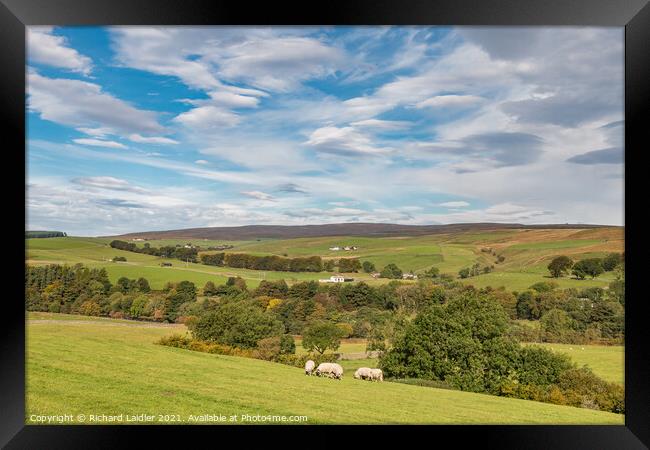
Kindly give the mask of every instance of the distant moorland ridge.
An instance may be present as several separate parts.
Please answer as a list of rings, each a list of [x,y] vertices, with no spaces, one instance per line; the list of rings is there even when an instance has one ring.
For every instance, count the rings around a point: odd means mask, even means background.
[[[608,225],[576,224],[558,224],[528,225],[509,223],[465,223],[441,225],[409,225],[374,223],[339,223],[332,224],[284,226],[276,225],[254,225],[230,227],[217,227],[195,228],[161,231],[150,231],[124,234],[115,237],[125,238],[162,239],[180,239],[245,240],[261,238],[284,239],[327,236],[414,236],[475,231],[486,231],[502,229],[579,229],[612,227]]]

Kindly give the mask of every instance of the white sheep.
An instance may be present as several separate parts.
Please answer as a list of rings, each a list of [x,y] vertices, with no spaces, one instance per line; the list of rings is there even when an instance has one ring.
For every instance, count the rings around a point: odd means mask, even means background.
[[[313,371],[314,371],[315,366],[315,362],[311,360],[308,360],[305,365],[305,374],[311,376]]]
[[[343,368],[339,364],[333,363],[333,374],[334,378],[339,379],[339,380],[342,379],[343,373]]]
[[[375,368],[374,369],[370,369],[371,373],[371,380],[376,381],[383,381],[383,373],[381,369]]]
[[[328,376],[330,375],[333,369],[332,367],[332,363],[322,363],[320,364],[319,364],[315,371],[316,375],[319,376],[327,375]]]
[[[339,364],[333,363],[321,363],[316,369],[316,375],[320,376],[325,375],[329,377],[338,378],[336,379],[341,379],[343,374],[343,368]]]
[[[372,369],[365,367],[361,367],[355,371],[354,376],[355,379],[364,379],[362,380],[372,379]]]

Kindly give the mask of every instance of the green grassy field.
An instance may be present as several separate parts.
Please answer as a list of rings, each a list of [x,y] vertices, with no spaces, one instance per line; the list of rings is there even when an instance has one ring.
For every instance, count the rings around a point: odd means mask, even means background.
[[[201,353],[156,345],[152,343],[162,336],[183,330],[183,326],[114,321],[109,319],[78,320],[77,316],[40,315],[30,315],[27,324],[26,423],[38,423],[38,416],[70,414],[72,423],[92,423],[90,415],[133,416],[146,413],[152,416],[150,423],[190,422],[190,415],[266,415],[305,416],[308,423],[381,423],[482,424],[624,424],[624,416],[599,411],[470,393],[393,383],[373,383],[352,379],[350,362],[344,362],[347,372],[342,381],[305,376],[302,369],[258,360]]]
[[[575,259],[602,256],[612,251],[623,252],[623,229],[617,228],[580,230],[501,230],[477,233],[470,232],[411,237],[326,237],[279,240],[227,241],[205,241],[197,239],[150,240],[149,244],[155,247],[191,243],[205,247],[226,244],[235,246],[227,252],[244,252],[262,255],[301,256],[318,255],[324,258],[356,257],[363,261],[373,262],[378,270],[392,261],[405,271],[421,272],[433,266],[439,268],[441,272],[456,275],[459,270],[479,262],[481,266],[494,265],[494,272],[462,280],[477,287],[505,287],[511,290],[522,290],[537,282],[550,280],[546,266],[553,257],[563,253]],[[110,238],[65,238],[26,239],[28,264],[66,263],[70,264],[81,263],[94,267],[106,267],[113,282],[123,275],[133,279],[142,276],[148,279],[153,288],[162,288],[167,281],[190,280],[201,286],[209,280],[221,284],[230,276],[241,276],[253,288],[263,279],[273,280],[284,279],[289,283],[329,278],[330,273],[307,273],[258,271],[191,264],[130,252],[120,251],[109,247]],[[614,278],[613,273],[606,273],[595,279],[579,280],[567,277],[553,280],[563,287],[606,287]],[[358,281],[366,281],[373,284],[386,283],[385,279],[373,279],[366,273],[348,274]],[[330,246],[358,246],[357,251],[329,251]],[[114,263],[109,260],[116,256],[127,257],[127,263]],[[173,267],[160,267],[161,261],[171,262]],[[495,263],[498,254],[506,259],[501,263]],[[489,247],[496,255],[480,251]],[[144,242],[135,242],[141,247]]]
[[[595,374],[608,381],[624,384],[624,346],[609,346],[547,343],[531,343],[527,345],[537,345],[554,351],[568,354],[579,366],[585,365],[591,368]]]

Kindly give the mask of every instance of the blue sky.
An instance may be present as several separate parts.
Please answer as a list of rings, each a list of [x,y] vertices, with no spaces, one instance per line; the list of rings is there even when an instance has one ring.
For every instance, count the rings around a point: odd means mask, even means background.
[[[56,229],[76,235],[105,235],[148,230],[256,224],[306,224],[352,222],[383,222],[413,224],[482,222],[623,224],[623,28],[411,27],[30,27],[28,33],[27,98],[27,213],[29,229]]]

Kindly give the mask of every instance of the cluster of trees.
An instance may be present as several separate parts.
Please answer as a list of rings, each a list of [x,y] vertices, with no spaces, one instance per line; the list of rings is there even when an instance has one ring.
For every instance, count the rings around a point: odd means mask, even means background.
[[[342,258],[338,260],[338,270],[343,273],[355,273],[360,271],[362,267],[360,261],[356,258]]]
[[[105,269],[90,269],[79,265],[73,266],[49,265],[47,266],[27,266],[25,283],[26,293],[25,298],[27,310],[69,313],[81,311],[88,311],[99,314],[98,305],[105,306],[106,300],[111,291],[112,287]]]
[[[66,237],[68,233],[57,231],[26,231],[25,234],[25,238],[43,238],[62,237]]]
[[[388,263],[380,272],[380,278],[397,279],[401,279],[403,275],[403,271],[394,263]]]
[[[459,277],[464,279],[470,277],[477,276],[481,274],[486,274],[492,272],[495,266],[484,266],[482,269],[480,265],[477,261],[471,268],[465,268],[461,269],[458,273]]]
[[[605,272],[611,272],[623,264],[624,258],[624,254],[615,253],[611,253],[603,258],[588,258],[575,262],[567,256],[563,255],[557,257],[552,260],[547,267],[552,277],[557,278],[564,276],[571,270],[572,274],[578,279],[584,279],[588,276],[593,279]]]
[[[182,246],[170,246],[152,247],[148,242],[141,248],[134,243],[118,240],[114,240],[109,243],[110,247],[121,250],[149,255],[168,258],[173,258],[194,263],[198,261],[198,247],[187,248]]]
[[[422,379],[443,382],[457,389],[545,401],[576,406],[585,406],[617,412],[624,412],[624,395],[622,387],[601,380],[587,369],[577,369],[566,355],[559,354],[537,347],[523,347],[508,334],[508,317],[497,299],[487,292],[478,291],[470,287],[454,292],[444,304],[431,306],[418,314],[416,318],[395,330],[388,350],[381,354],[379,364],[386,377]]]
[[[147,279],[143,278],[133,279],[122,277],[112,284],[105,269],[92,269],[79,264],[72,266],[62,265],[26,266],[26,309],[32,311],[40,311],[75,314],[173,322],[182,316],[181,304],[196,302],[197,290],[193,283],[186,281],[168,285],[161,291],[152,290]]]
[[[274,255],[260,256],[242,253],[216,253],[214,254],[202,254],[200,258],[202,263],[208,265],[232,267],[233,268],[242,268],[256,270],[280,271],[297,272],[319,272],[323,271],[323,262],[320,256],[288,258]]]
[[[548,342],[583,343],[621,343],[624,338],[624,280],[616,280],[607,290],[595,287],[580,290],[576,289],[557,289],[557,284],[550,282],[535,283],[531,288],[515,295],[515,314],[517,319],[540,320],[538,329],[524,328],[516,329],[518,335],[526,340]]]

